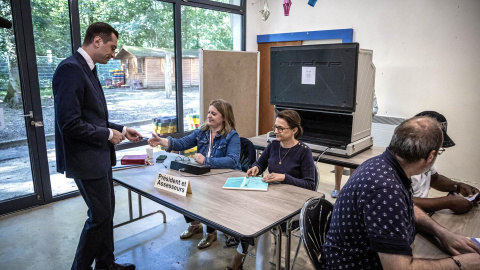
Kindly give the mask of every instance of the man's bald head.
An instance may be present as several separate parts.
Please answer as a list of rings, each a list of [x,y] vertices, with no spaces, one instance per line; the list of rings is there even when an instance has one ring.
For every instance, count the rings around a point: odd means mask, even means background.
[[[408,163],[413,163],[422,159],[426,159],[431,151],[435,150],[437,153],[443,142],[443,135],[441,125],[434,118],[423,116],[418,117],[414,117],[407,120],[400,124],[395,130],[388,149],[394,154],[405,160]]]

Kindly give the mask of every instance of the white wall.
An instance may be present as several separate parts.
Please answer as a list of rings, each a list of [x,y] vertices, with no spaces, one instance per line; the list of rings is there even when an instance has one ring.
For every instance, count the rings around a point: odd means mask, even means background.
[[[376,91],[379,107],[378,115],[396,116],[408,118],[423,110],[435,110],[445,115],[448,121],[448,133],[457,145],[448,149],[437,161],[437,167],[441,173],[453,178],[476,182],[480,187],[480,180],[476,167],[480,165],[480,1],[476,0],[361,0],[318,0],[315,7],[308,6],[307,0],[300,1],[294,0],[288,17],[283,16],[282,0],[269,0],[271,14],[267,21],[262,21],[260,11],[263,7],[263,1],[247,0],[247,51],[257,50],[256,35],[350,28],[354,28],[354,42],[359,42],[361,48],[374,50],[373,59],[376,69]]]

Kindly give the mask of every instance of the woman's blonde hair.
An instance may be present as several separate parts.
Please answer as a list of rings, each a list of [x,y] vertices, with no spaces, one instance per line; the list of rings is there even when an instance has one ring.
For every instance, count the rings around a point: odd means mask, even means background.
[[[218,99],[210,102],[209,106],[212,106],[216,108],[222,116],[223,116],[224,120],[222,124],[222,128],[219,132],[222,136],[226,136],[230,131],[235,129],[235,121],[232,107],[229,103],[222,99]],[[205,122],[202,126],[201,131],[205,131],[209,130],[208,122],[207,118]]]

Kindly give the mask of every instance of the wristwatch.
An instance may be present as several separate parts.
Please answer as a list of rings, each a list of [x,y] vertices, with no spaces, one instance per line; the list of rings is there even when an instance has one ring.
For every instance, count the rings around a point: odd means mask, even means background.
[[[454,189],[457,194],[459,193],[459,184],[457,183],[455,184],[454,185]]]

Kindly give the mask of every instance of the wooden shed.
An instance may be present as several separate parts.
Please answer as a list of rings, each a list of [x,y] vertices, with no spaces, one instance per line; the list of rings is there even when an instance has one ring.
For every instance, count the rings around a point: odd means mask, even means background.
[[[121,60],[122,69],[125,71],[125,83],[130,86],[134,80],[140,81],[145,88],[165,88],[166,76],[170,78],[171,82],[175,84],[175,62],[173,50],[169,49],[149,48],[133,46],[123,46],[116,55],[115,59]],[[183,87],[199,86],[199,58],[198,60],[199,50],[184,50],[182,60],[182,66]]]

